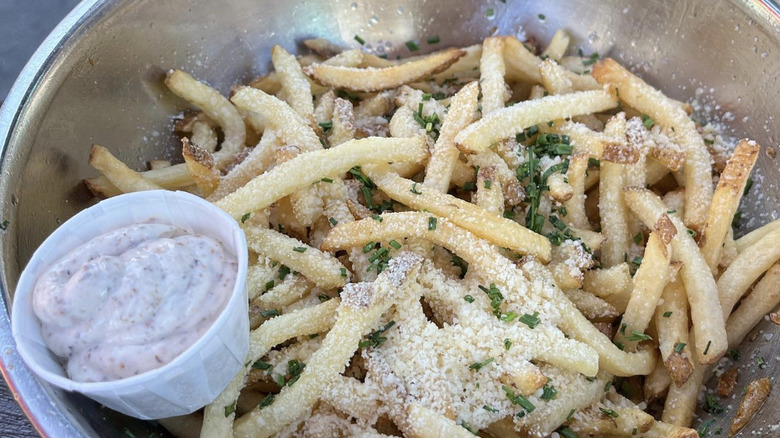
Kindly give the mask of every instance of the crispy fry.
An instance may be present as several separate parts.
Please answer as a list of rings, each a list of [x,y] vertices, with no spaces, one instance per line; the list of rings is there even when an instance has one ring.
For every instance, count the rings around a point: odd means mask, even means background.
[[[745,140],[741,140],[728,162],[720,177],[712,199],[712,204],[706,221],[702,230],[702,236],[700,240],[700,244],[703,257],[712,271],[716,272],[719,257],[723,243],[741,199],[747,180],[756,161],[760,147],[756,143]]]
[[[93,145],[90,153],[89,164],[99,171],[116,187],[121,191],[126,193],[130,192],[148,190],[157,190],[162,188],[131,169],[111,154],[110,150],[98,145]]]
[[[450,419],[418,404],[411,404],[408,409],[408,415],[411,426],[410,433],[412,437],[419,438],[434,438],[455,437],[466,438],[473,437],[473,434]]]
[[[548,96],[540,99],[522,102],[495,112],[468,126],[455,137],[456,146],[464,153],[475,153],[484,150],[497,141],[513,136],[528,127],[551,120],[566,118],[576,115],[589,114],[610,109],[616,107],[616,100],[606,92],[598,90],[579,92],[561,96]]]
[[[380,91],[397,87],[414,82],[444,70],[466,53],[461,50],[457,49],[451,49],[433,54],[421,59],[394,66],[379,68],[370,67],[361,69],[355,68],[331,66],[316,63],[303,69],[305,73],[319,83],[330,87],[361,91]]]
[[[204,196],[209,196],[218,187],[220,179],[220,174],[215,165],[213,156],[207,151],[192,143],[185,137],[182,140],[182,153],[188,170]]]
[[[353,140],[331,149],[315,151],[300,155],[253,179],[245,185],[215,204],[236,218],[240,218],[243,214],[261,209],[299,189],[319,181],[323,178],[347,171],[357,165],[391,161],[422,160],[427,154],[423,138],[409,139],[390,139],[370,138],[361,140]]]
[[[672,137],[685,149],[686,155],[685,167],[686,187],[685,224],[698,232],[704,226],[713,192],[711,181],[710,157],[701,136],[697,132],[693,122],[678,104],[647,84],[611,59],[607,58],[596,63],[593,67],[592,75],[599,83],[608,85],[609,92],[619,95],[619,99],[644,114],[648,114],[656,123],[672,131]]]
[[[296,111],[299,115],[305,119],[311,119],[314,109],[312,98],[312,91],[308,79],[303,73],[302,69],[296,58],[281,47],[281,46],[275,45],[271,51],[271,56],[272,62],[280,81],[287,100],[291,108]]]
[[[689,357],[691,353],[688,329],[689,331],[688,304],[683,284],[678,278],[666,286],[661,296],[661,300],[656,309],[655,320],[659,347],[666,369],[677,387],[681,387],[687,380],[693,371]]]
[[[186,73],[179,70],[170,70],[167,75],[165,83],[174,93],[201,109],[208,117],[220,125],[224,134],[224,140],[220,150],[227,154],[237,154],[244,145],[246,137],[246,130],[244,122],[235,107],[223,96],[219,92],[196,80]]]
[[[482,55],[480,61],[480,87],[482,94],[482,112],[484,116],[502,108],[509,97],[509,93],[504,78],[506,68],[504,63],[503,46],[503,38],[499,37],[491,37],[484,39],[483,44]]]
[[[685,286],[690,306],[694,330],[700,343],[695,344],[696,357],[701,364],[715,363],[725,352],[727,347],[725,329],[725,319],[716,317],[724,314],[718,296],[718,287],[695,242],[688,232],[677,232],[672,240],[673,256],[684,263],[680,272]],[[648,226],[652,226],[668,209],[661,199],[646,189],[629,188],[623,190],[626,202],[633,212]],[[685,229],[685,224],[673,213],[670,218],[677,230]]]

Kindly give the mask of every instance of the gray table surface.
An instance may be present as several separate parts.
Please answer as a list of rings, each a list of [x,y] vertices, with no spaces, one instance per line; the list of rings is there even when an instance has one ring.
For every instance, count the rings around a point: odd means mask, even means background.
[[[38,46],[53,28],[78,2],[77,0],[0,0],[0,102],[4,99],[22,68]],[[19,407],[4,381],[0,378],[0,437],[37,437],[38,435]]]

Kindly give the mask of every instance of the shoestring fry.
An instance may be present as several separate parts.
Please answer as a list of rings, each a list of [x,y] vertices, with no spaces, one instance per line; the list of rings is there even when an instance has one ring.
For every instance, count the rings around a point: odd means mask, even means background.
[[[296,57],[279,47],[272,48],[274,71],[224,95],[180,70],[170,70],[165,84],[196,109],[175,124],[182,136],[184,163],[135,172],[104,148],[95,145],[89,161],[102,175],[85,181],[97,197],[161,188],[199,193],[233,216],[245,229],[250,246],[251,344],[245,367],[201,416],[164,420],[173,432],[193,429],[203,437],[362,435],[536,437],[557,436],[698,436],[690,426],[701,385],[719,359],[744,338],[752,326],[779,304],[778,223],[771,223],[735,241],[730,228],[761,146],[742,139],[713,186],[710,153],[688,106],[667,97],[609,58],[567,56],[570,37],[561,29],[544,50],[510,36],[494,36],[473,47],[447,49],[405,60],[387,60],[317,38],[303,43],[314,53]],[[762,383],[745,410],[752,414],[769,389]],[[661,421],[641,410],[649,403],[665,403]],[[746,424],[744,413],[734,427]]]

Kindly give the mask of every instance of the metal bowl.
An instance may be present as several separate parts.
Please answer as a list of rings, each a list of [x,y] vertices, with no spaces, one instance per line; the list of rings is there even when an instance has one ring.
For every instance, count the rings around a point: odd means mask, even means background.
[[[776,117],[780,117],[780,9],[767,1],[736,0],[624,2],[616,0],[479,1],[362,1],[352,0],[264,2],[241,0],[222,2],[85,0],[60,24],[37,51],[10,92],[0,114],[0,135],[3,139],[0,185],[1,221],[8,221],[2,236],[2,302],[0,329],[2,371],[27,415],[43,436],[120,436],[126,426],[138,437],[150,433],[156,425],[122,417],[76,394],[64,393],[35,378],[19,358],[10,334],[9,307],[19,275],[35,248],[63,221],[94,202],[80,181],[96,173],[86,164],[90,145],[96,142],[106,146],[127,163],[141,168],[145,159],[167,156],[176,142],[171,133],[171,116],[185,106],[159,83],[162,70],[177,66],[227,92],[231,86],[269,68],[269,48],[276,43],[292,51],[303,38],[324,37],[357,47],[354,36],[361,35],[369,49],[394,55],[410,55],[403,42],[418,38],[424,51],[446,46],[474,44],[490,34],[524,34],[546,43],[557,28],[565,27],[586,52],[597,51],[634,67],[641,76],[676,99],[687,100],[697,97],[707,118],[723,120],[734,137],[748,136],[769,147],[777,143]],[[743,229],[753,228],[777,216],[780,202],[778,162],[763,152],[758,165],[762,184],[745,199],[744,215],[750,218]],[[742,347],[745,364],[761,355],[770,366],[763,369],[746,366],[740,385],[761,375],[780,377],[778,344],[761,335]],[[780,391],[776,390],[744,434],[770,435],[780,413]],[[425,45],[426,36],[440,36],[440,45]],[[780,331],[766,322],[759,329],[776,335]],[[728,413],[718,422],[727,430]]]

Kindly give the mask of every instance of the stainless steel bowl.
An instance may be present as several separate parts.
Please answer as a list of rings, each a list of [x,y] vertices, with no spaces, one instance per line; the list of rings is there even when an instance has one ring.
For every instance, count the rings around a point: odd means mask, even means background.
[[[569,30],[581,47],[632,65],[641,76],[677,99],[688,100],[696,96],[710,111],[708,118],[724,120],[733,136],[749,136],[767,147],[777,144],[776,118],[780,118],[780,10],[768,1],[735,0],[623,2],[618,0],[480,1],[400,0],[259,1],[239,0],[224,2],[85,0],[58,26],[31,59],[0,110],[0,134],[3,140],[0,186],[1,220],[8,220],[7,229],[1,232],[3,310],[0,314],[2,372],[38,431],[47,436],[120,436],[126,426],[138,437],[155,429],[155,425],[119,416],[76,394],[66,394],[36,379],[19,358],[10,334],[9,305],[20,271],[38,245],[63,221],[93,202],[80,181],[95,174],[86,163],[90,144],[104,144],[125,161],[140,168],[145,159],[165,156],[176,142],[170,134],[171,116],[184,106],[158,82],[162,69],[179,66],[226,92],[232,85],[268,69],[270,47],[277,43],[292,51],[303,38],[324,37],[356,46],[355,34],[365,39],[369,47],[395,55],[408,55],[404,41],[438,35],[442,42],[435,46],[421,44],[423,50],[474,43],[493,33],[529,35],[545,43],[560,26]],[[764,153],[758,161],[762,184],[746,198],[745,216],[751,217],[745,230],[777,217],[780,202],[778,162]],[[746,366],[740,384],[762,375],[780,377],[778,342],[761,335],[743,347],[743,363],[762,356],[770,366],[764,369]],[[780,411],[780,391],[776,391],[747,429],[768,437]],[[759,329],[776,335],[780,332],[766,321]],[[728,430],[727,414],[718,423]]]

